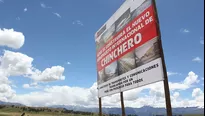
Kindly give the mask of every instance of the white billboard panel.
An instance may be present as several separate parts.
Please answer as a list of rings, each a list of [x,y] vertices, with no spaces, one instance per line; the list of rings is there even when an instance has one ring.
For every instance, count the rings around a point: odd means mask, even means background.
[[[161,46],[159,39],[159,35],[157,26],[157,22],[154,5],[152,4],[152,0],[126,0],[123,4],[103,26],[97,31],[95,35],[96,49],[97,65],[98,83],[98,92],[99,97],[110,95],[124,91],[142,86],[156,82],[164,79],[163,69],[161,55],[162,50],[160,50]]]

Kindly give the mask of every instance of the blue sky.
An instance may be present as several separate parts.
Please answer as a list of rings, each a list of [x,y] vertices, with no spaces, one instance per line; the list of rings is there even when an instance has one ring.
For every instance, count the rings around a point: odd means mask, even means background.
[[[21,75],[8,76],[8,79],[13,82],[8,85],[13,90],[18,98],[10,99],[2,95],[2,99],[9,101],[16,101],[21,102],[22,96],[26,96],[32,92],[37,92],[41,93],[50,87],[59,86],[57,87],[67,86],[72,88],[76,87],[81,88],[91,88],[96,81],[96,59],[94,34],[119,7],[125,0],[100,0],[102,1],[91,0],[87,1],[83,0],[37,0],[33,1],[23,0],[0,0],[0,29],[14,29],[14,31],[23,33],[25,37],[25,41],[22,47],[16,49],[0,44],[1,56],[4,56],[4,50],[21,53],[33,58],[32,66],[42,71],[53,66],[60,66],[64,68],[64,72],[65,80],[58,80],[50,82],[38,83],[39,88],[26,88],[21,85],[26,84],[30,84],[34,82],[31,78],[27,78]],[[197,76],[197,82],[193,84],[187,89],[182,91],[178,90],[170,91],[173,94],[179,91],[181,98],[192,100],[194,99],[192,95],[194,89],[198,88],[202,91],[204,91],[203,86],[204,82],[202,78],[204,77],[204,9],[204,0],[193,1],[195,0],[173,0],[171,1],[157,0],[157,5],[161,31],[164,51],[167,68],[169,75],[169,81],[173,83],[182,83],[191,71]],[[32,105],[33,101],[27,104]],[[148,94],[150,92],[144,91]],[[153,90],[149,88],[150,91]]]

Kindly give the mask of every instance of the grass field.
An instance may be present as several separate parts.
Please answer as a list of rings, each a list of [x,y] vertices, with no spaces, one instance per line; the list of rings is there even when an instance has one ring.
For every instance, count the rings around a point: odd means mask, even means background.
[[[75,114],[62,114],[52,113],[54,114],[46,113],[36,113],[38,114],[30,113],[26,113],[25,116],[89,116],[91,115],[87,115]],[[21,113],[15,113],[13,112],[14,113],[9,112],[11,113],[5,112],[0,112],[0,116],[20,116],[23,114]],[[96,114],[95,116],[97,116]]]
[[[86,114],[86,112],[76,112],[70,113],[66,110],[61,108],[36,108],[21,106],[2,106],[4,107],[0,107],[0,116],[20,116],[24,113],[26,114],[23,116],[96,116],[98,115],[94,113],[90,113]],[[67,111],[68,113],[65,112]]]
[[[25,112],[25,115],[23,116],[91,116],[89,115],[75,114],[70,114],[72,113],[67,114],[61,113],[51,113],[45,112],[33,113]],[[22,114],[22,112],[1,112],[0,110],[0,116],[21,116]],[[91,115],[94,116],[98,116],[96,113],[95,115]]]

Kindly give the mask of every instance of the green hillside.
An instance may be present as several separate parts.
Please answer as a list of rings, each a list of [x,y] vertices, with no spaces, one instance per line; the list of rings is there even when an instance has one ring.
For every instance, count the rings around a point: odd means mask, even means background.
[[[24,116],[99,116],[96,113],[86,112],[75,111],[63,109],[64,108],[55,108],[39,107],[33,107],[19,106],[15,106],[11,105],[13,106],[0,105],[0,116],[20,116],[24,113],[25,113]]]

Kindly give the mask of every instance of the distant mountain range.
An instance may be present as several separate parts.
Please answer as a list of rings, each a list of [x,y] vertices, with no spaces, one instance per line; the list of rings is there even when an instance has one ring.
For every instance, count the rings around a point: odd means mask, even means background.
[[[153,114],[156,115],[161,115],[166,114],[166,109],[164,108],[154,108],[150,106],[146,106],[139,108],[135,108],[127,107],[125,108],[126,112],[126,114],[137,114],[139,116],[153,116]],[[182,114],[180,115],[189,114],[204,114],[204,108],[202,107],[189,107],[187,108],[173,108],[172,110],[174,115],[175,114]],[[87,108],[82,106],[78,106],[62,105],[55,105],[57,106],[52,106],[50,107],[59,108],[65,108],[69,110],[79,111],[92,112],[97,112],[100,110],[97,108]],[[121,108],[103,108],[103,113],[108,114],[121,114]]]
[[[26,106],[24,105],[19,103],[15,103],[7,102],[0,101],[0,105],[9,105],[22,106]]]
[[[125,108],[126,112],[126,114],[137,114],[139,116],[153,116],[153,114],[156,115],[162,115],[166,114],[166,109],[164,108],[154,108],[150,106],[146,106],[139,108],[135,108],[127,107]],[[188,114],[204,114],[204,107],[189,107],[185,108],[172,108],[173,114],[179,114],[183,115]],[[89,108],[81,106],[65,105],[56,105],[54,106],[49,106],[52,108],[64,108],[68,110],[78,111],[91,112],[97,112],[100,110],[97,108]],[[114,108],[103,108],[103,113],[108,114],[121,114],[121,108],[116,108],[112,107]],[[9,105],[22,106],[26,106],[24,105],[19,103],[15,103],[5,102],[0,101],[0,105]]]

